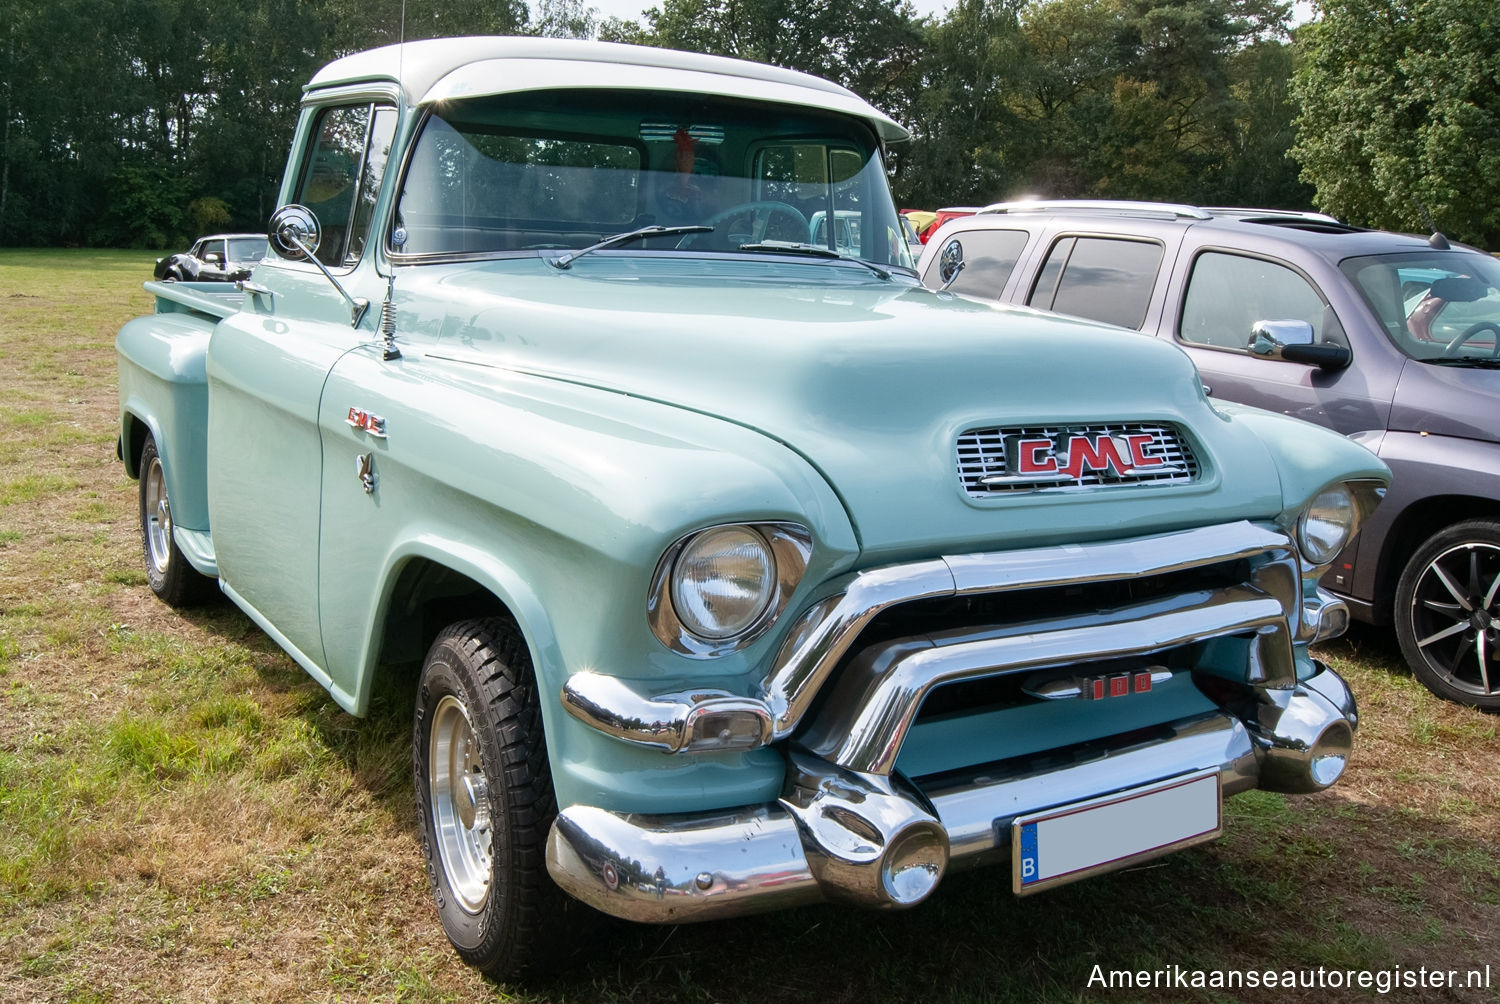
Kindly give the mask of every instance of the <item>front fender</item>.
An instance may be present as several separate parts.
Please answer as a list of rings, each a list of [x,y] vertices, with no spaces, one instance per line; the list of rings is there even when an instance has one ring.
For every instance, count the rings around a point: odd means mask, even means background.
[[[1253,431],[1271,456],[1279,477],[1285,515],[1296,513],[1333,481],[1373,481],[1390,484],[1391,469],[1368,448],[1340,434],[1302,420],[1249,406],[1215,401],[1215,409]]]
[[[1447,436],[1392,431],[1377,437],[1373,444],[1392,471],[1392,484],[1383,503],[1369,520],[1359,538],[1353,578],[1346,591],[1370,607],[1366,615],[1383,623],[1389,612],[1389,602],[1406,553],[1400,546],[1404,542],[1416,547],[1408,528],[1419,528],[1418,537],[1436,530],[1429,518],[1435,515],[1435,507],[1441,507],[1448,522],[1488,512],[1492,518],[1500,518],[1500,443]]]
[[[495,595],[514,615],[533,654],[559,799],[640,811],[680,806],[686,789],[707,809],[774,798],[784,770],[775,752],[672,758],[608,738],[563,712],[559,695],[570,674],[585,670],[616,676],[652,693],[711,686],[749,694],[812,588],[853,564],[859,550],[847,513],[823,477],[787,446],[742,426],[623,394],[504,371],[425,360],[414,350],[394,365],[361,348],[340,360],[327,382],[320,410],[324,465],[320,611],[334,697],[356,714],[365,710],[386,624],[406,566],[420,559],[462,574]],[[746,520],[793,520],[808,526],[816,541],[808,571],[778,625],[743,651],[701,660],[672,650],[652,634],[646,615],[652,575],[665,549],[684,534],[709,525]],[[347,424],[351,406],[384,419],[384,437]],[[375,480],[368,494],[355,472],[362,456],[368,456]],[[675,773],[670,801],[659,778],[670,767]]]

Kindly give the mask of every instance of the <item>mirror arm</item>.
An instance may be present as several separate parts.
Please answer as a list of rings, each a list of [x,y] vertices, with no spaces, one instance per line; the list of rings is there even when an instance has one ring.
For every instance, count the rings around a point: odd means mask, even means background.
[[[946,292],[956,280],[966,266],[967,261],[961,258],[955,265],[953,272],[943,283],[939,290],[941,292]]]
[[[326,266],[314,255],[313,251],[291,227],[281,229],[280,237],[296,245],[321,272],[348,303],[350,307],[351,327],[357,328],[370,306],[370,301],[364,297],[354,298],[349,294]]]
[[[1332,372],[1348,366],[1352,359],[1352,354],[1346,347],[1335,344],[1321,344],[1317,345],[1297,345],[1281,347],[1277,354],[1279,358],[1293,362],[1312,364],[1325,371]]]

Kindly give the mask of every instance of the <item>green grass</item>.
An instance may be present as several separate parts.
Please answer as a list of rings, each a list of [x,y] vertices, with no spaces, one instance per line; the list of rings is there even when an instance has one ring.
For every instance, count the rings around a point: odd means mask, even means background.
[[[1087,991],[1092,968],[1356,968],[1493,962],[1500,917],[1500,746],[1495,719],[1437,701],[1413,681],[1379,632],[1361,632],[1322,653],[1354,684],[1363,720],[1351,774],[1334,792],[1305,798],[1254,792],[1227,802],[1222,840],[1144,866],[1017,901],[1004,868],[952,874],[931,902],[910,913],[878,914],[825,905],[718,924],[657,928],[620,926],[571,973],[528,987],[494,987],[458,962],[438,928],[420,855],[409,771],[410,695],[394,684],[379,693],[371,717],[355,721],[230,605],[175,613],[151,598],[140,563],[136,489],[114,460],[114,333],[125,319],[152,309],[139,284],[150,275],[151,253],[0,250],[0,946],[0,1001],[269,1000],[454,1001],[993,1002],[1234,999],[1222,993]]]

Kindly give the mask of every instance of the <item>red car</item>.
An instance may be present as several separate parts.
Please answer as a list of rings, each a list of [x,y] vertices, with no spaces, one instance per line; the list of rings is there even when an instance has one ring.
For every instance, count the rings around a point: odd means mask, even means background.
[[[949,207],[938,210],[935,218],[925,227],[920,231],[918,236],[921,243],[926,244],[930,237],[945,223],[952,219],[973,215],[979,211],[979,207]]]

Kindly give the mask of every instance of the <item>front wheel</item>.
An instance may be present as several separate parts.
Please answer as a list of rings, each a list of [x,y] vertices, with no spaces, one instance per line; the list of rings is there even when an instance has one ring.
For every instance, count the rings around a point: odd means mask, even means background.
[[[215,594],[215,582],[191,566],[173,540],[173,522],[164,469],[153,437],[148,434],[141,452],[139,467],[139,507],[143,559],[148,582],[155,594],[172,607],[185,607],[203,603]]]
[[[1470,520],[1450,526],[1429,538],[1411,557],[1398,584],[1395,609],[1397,633],[1404,656],[1418,679],[1439,697],[1489,711],[1500,711],[1500,521]]]
[[[485,619],[455,623],[442,631],[432,645],[420,676],[413,739],[415,795],[430,882],[445,933],[462,959],[496,980],[547,972],[572,955],[589,908],[560,892],[545,869],[545,842],[556,811],[537,689],[526,644],[509,620]]]

